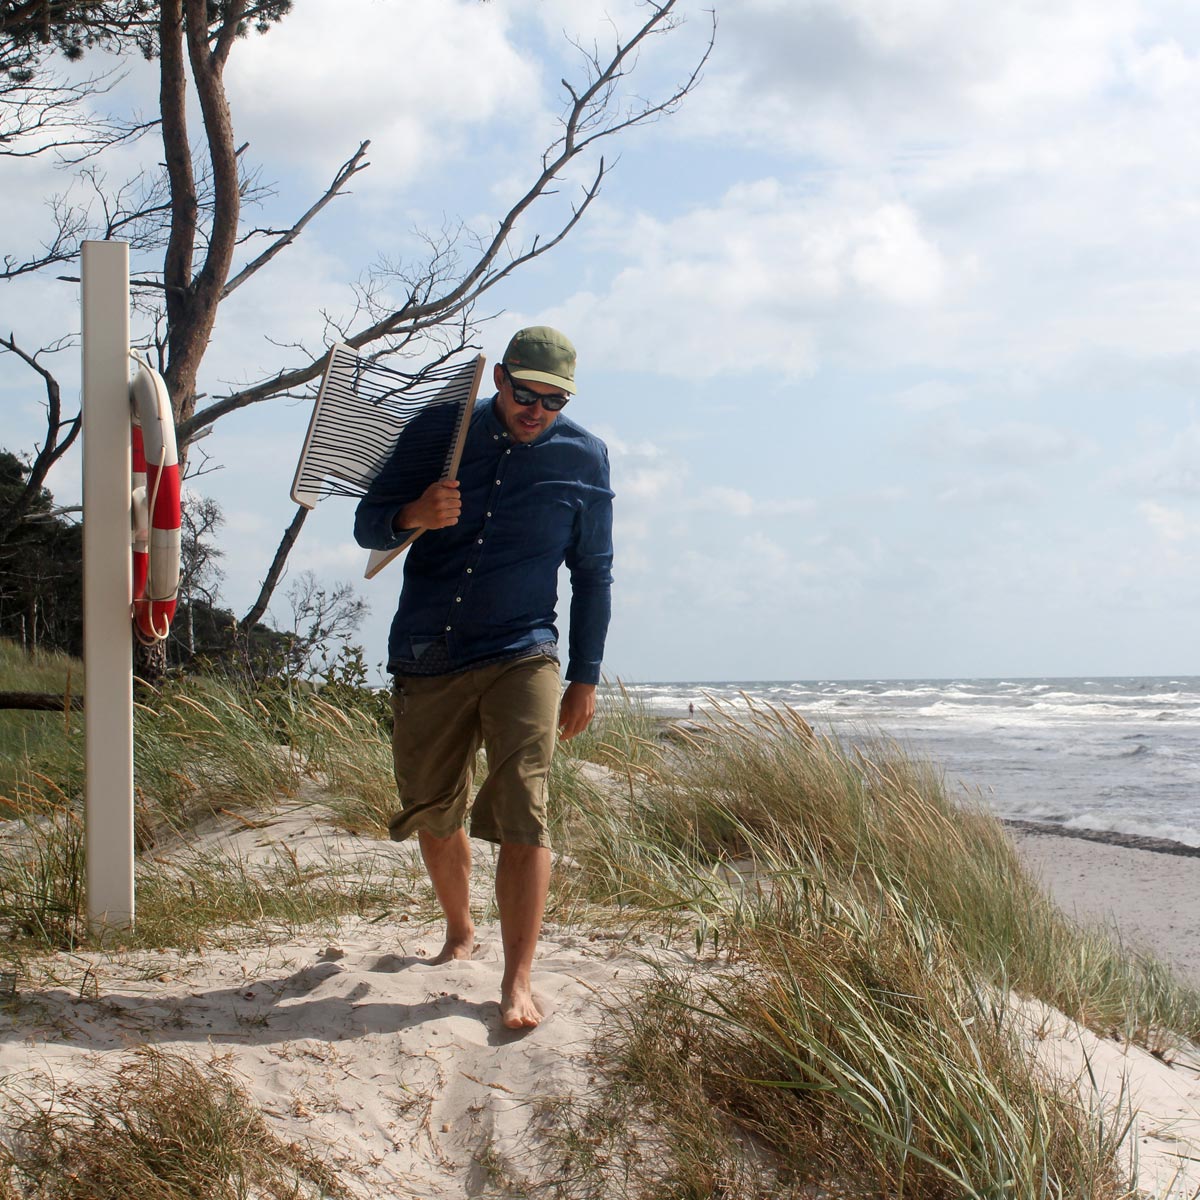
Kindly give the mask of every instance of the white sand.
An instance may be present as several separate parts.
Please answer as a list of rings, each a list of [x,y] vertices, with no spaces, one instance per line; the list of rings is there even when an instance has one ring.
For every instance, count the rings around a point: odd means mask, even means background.
[[[146,1043],[231,1066],[284,1139],[309,1142],[367,1196],[457,1197],[486,1194],[489,1170],[517,1180],[539,1172],[538,1111],[594,1092],[595,1068],[589,1057],[606,1007],[651,969],[642,949],[610,933],[579,936],[547,924],[539,945],[534,994],[546,1017],[535,1031],[511,1032],[500,1022],[500,934],[494,922],[479,924],[474,958],[434,967],[423,961],[441,948],[441,927],[419,924],[403,912],[386,923],[345,920],[338,936],[282,937],[270,944],[190,955],[170,951],[62,956],[54,968],[71,986],[22,989],[16,1003],[0,1004],[0,1076],[29,1074],[32,1094],[86,1078],[100,1062]],[[304,803],[288,805],[253,828],[232,819],[198,839],[189,850],[220,851],[250,864],[284,855],[303,866],[336,857],[379,869],[416,861],[414,848],[346,834],[313,817],[318,810]],[[492,852],[476,849],[476,912],[486,908]],[[684,956],[664,949],[656,957],[679,962]]]
[[[39,993],[34,1007],[0,1018],[0,1073],[37,1067],[60,1081],[82,1076],[96,1059],[143,1043],[229,1062],[286,1139],[311,1138],[343,1170],[362,1181],[364,1194],[445,1197],[477,1194],[488,1157],[518,1178],[535,1167],[529,1135],[538,1102],[562,1102],[589,1092],[588,1056],[604,996],[639,968],[632,960],[614,956],[610,945],[549,937],[542,943],[536,991],[548,1016],[540,1028],[524,1036],[502,1028],[496,1003],[501,971],[494,948],[499,931],[481,929],[485,947],[473,960],[432,968],[419,958],[441,945],[437,935],[355,926],[334,945],[294,941],[237,953],[217,952],[194,958],[159,955],[97,965],[95,1000],[61,988]]]
[[[97,1064],[145,1043],[232,1065],[278,1132],[290,1140],[310,1140],[368,1196],[399,1195],[438,1199],[489,1194],[498,1178],[545,1177],[539,1111],[592,1093],[597,1077],[590,1055],[606,1009],[650,971],[649,958],[711,971],[681,952],[626,944],[610,935],[593,938],[547,926],[535,968],[535,990],[547,1017],[536,1030],[519,1034],[502,1028],[497,1002],[501,977],[496,926],[482,923],[474,958],[434,968],[421,960],[440,948],[440,932],[401,913],[386,923],[346,922],[335,941],[318,934],[230,951],[73,957],[58,964],[65,985],[23,991],[17,1003],[0,1006],[0,1072],[47,1072],[59,1083],[85,1078]],[[1128,1086],[1137,1105],[1141,1180],[1149,1195],[1189,1200],[1200,1188],[1200,1059],[1168,1065],[1141,1051],[1102,1041],[1035,1003],[1022,1006],[1041,1060],[1086,1084],[1086,1057],[1109,1104]],[[285,851],[301,864],[335,855],[393,866],[412,850],[339,833],[315,819],[312,808],[292,805],[258,829],[236,824],[208,833],[202,844],[253,862]],[[1177,860],[1142,865],[1161,884],[1181,865]],[[477,872],[481,910],[486,904],[486,871]],[[1117,851],[1116,863],[1142,863],[1128,851]]]
[[[1128,1165],[1135,1169],[1140,1190],[1158,1200],[1193,1200],[1200,1192],[1200,1055],[1195,1047],[1176,1055],[1170,1064],[1135,1046],[1099,1037],[1039,1001],[1020,1002],[1020,1019],[1040,1062],[1053,1077],[1075,1081],[1084,1104],[1108,1110],[1107,1122],[1133,1121],[1132,1135],[1123,1147]]]
[[[1083,921],[1105,924],[1116,929],[1124,942],[1133,948],[1150,951],[1200,988],[1200,856],[1186,856],[1126,847],[1078,837],[1016,831],[1013,837],[1024,862],[1035,871],[1063,911]]]
[[[1038,875],[1061,909],[1081,921],[1103,925],[1115,931],[1126,946],[1151,953],[1200,988],[1200,858],[1133,848],[1078,837],[1016,831],[1013,836],[1023,861]],[[1047,1031],[1036,1038],[1040,1058],[1066,1076],[1082,1078],[1086,1093],[1089,1063],[1102,1093],[1115,1098],[1125,1085],[1135,1116],[1139,1184],[1151,1195],[1187,1200],[1200,1195],[1200,1055],[1195,1047],[1176,1053],[1169,1064],[1140,1049],[1097,1037],[1044,1006],[1030,1005],[1031,1029]]]

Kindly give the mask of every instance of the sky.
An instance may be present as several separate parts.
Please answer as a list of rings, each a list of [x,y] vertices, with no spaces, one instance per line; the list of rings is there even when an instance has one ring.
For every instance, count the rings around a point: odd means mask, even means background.
[[[911,678],[1200,674],[1200,353],[1200,10],[1182,0],[716,0],[716,44],[699,86],[675,114],[623,135],[604,151],[612,168],[599,199],[566,242],[488,294],[478,341],[490,365],[521,324],[555,324],[579,347],[578,392],[567,413],[608,442],[615,499],[614,609],[604,672],[628,681]],[[420,254],[422,233],[457,224],[484,234],[531,179],[563,105],[561,78],[580,79],[579,45],[606,50],[644,12],[627,0],[303,0],[277,29],[236,45],[226,74],[235,129],[274,192],[252,222],[294,220],[365,137],[371,165],[289,250],[223,305],[201,383],[210,396],[296,359],[288,344],[321,345],[323,311],[346,312],[365,267]],[[202,446],[215,466],[188,485],[224,506],[225,604],[244,612],[294,508],[287,494],[312,405],[277,401],[225,417]],[[370,664],[381,663],[400,578],[399,564],[364,582],[365,554],[352,541],[353,501],[319,504],[290,559],[290,570],[354,584],[371,607],[359,635]],[[50,275],[0,285],[0,326],[32,348],[78,328],[78,288]],[[50,227],[45,198],[69,185],[69,174],[32,159],[4,165],[2,252],[36,245]],[[682,2],[683,25],[641,55],[627,95],[659,97],[688,72],[709,37],[710,3]],[[0,355],[0,445],[26,449],[38,435],[41,395],[27,369]],[[153,109],[153,67],[131,59],[110,103]],[[549,229],[595,166],[590,159],[540,208],[517,242]],[[152,139],[113,155],[109,179],[161,155]],[[77,453],[48,480],[59,500],[79,496]],[[77,396],[78,350],[54,360]],[[272,615],[287,625],[287,602],[278,593]]]

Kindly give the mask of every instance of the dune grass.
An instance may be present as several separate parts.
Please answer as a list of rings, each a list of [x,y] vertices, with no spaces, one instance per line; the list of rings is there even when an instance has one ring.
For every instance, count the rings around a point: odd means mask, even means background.
[[[82,715],[77,712],[71,712],[64,706],[63,712],[30,712],[14,710],[0,710],[0,819],[6,813],[3,799],[16,785],[22,764],[52,756],[55,745],[71,735],[73,729],[82,727]],[[84,675],[81,661],[57,652],[26,653],[19,645],[8,639],[0,638],[0,689],[8,691],[43,693],[61,695],[82,695]]]
[[[686,975],[663,972],[615,1016],[605,1038],[607,1085],[597,1101],[556,1117],[562,1157],[556,1169],[555,1196],[808,1198],[814,1185],[856,1196],[1116,1199],[1131,1194],[1118,1148],[1127,1131],[1122,1115],[1085,1110],[1074,1092],[1040,1076],[1021,1040],[1010,997],[1033,995],[1104,1034],[1115,1033],[1167,1056],[1180,1038],[1200,1039],[1200,996],[1152,959],[1129,954],[1104,931],[1082,928],[1061,914],[1023,868],[999,821],[949,799],[938,771],[883,740],[852,745],[816,736],[797,714],[763,706],[720,711],[703,724],[669,728],[619,698],[605,705],[594,728],[556,757],[551,780],[557,859],[548,918],[650,933],[695,955]],[[334,816],[345,828],[379,836],[395,802],[388,743],[375,704],[332,703],[305,689],[281,689],[252,696],[225,681],[192,680],[143,693],[137,711],[139,924],[118,945],[200,948],[215,937],[265,935],[356,915],[382,921],[417,884],[417,867],[301,860],[282,850],[254,865],[211,852],[178,853],[181,836],[218,813],[253,822],[255,809],[319,784]],[[24,759],[4,800],[20,813],[0,862],[0,933],[10,962],[90,943],[83,927],[80,739],[74,731]]]
[[[138,920],[136,929],[110,936],[109,945],[196,947],[220,931],[291,927],[353,915],[381,918],[414,887],[407,859],[350,865],[331,853],[325,862],[301,864],[281,849],[272,860],[254,864],[187,848],[195,830],[218,819],[247,822],[257,810],[295,799],[301,788],[315,781],[329,790],[330,808],[350,815],[345,824],[370,825],[363,816],[383,809],[385,791],[392,789],[390,755],[377,725],[365,713],[339,711],[309,689],[277,689],[256,695],[225,679],[172,680],[156,690],[139,684],[135,706],[135,841],[137,849]],[[11,819],[0,833],[0,957],[21,972],[30,956],[90,945],[85,923],[85,877],[83,724],[76,713],[67,729],[56,714],[39,714],[60,721],[54,736],[23,749],[10,764],[0,803]],[[0,686],[9,687],[13,680],[0,675]]]
[[[1071,1087],[1043,1078],[1025,1053],[997,995],[979,989],[935,943],[913,947],[905,917],[892,930],[877,919],[868,926],[870,944],[830,928],[819,941],[760,930],[741,965],[704,975],[665,973],[640,1000],[617,1015],[610,1047],[618,1062],[617,1084],[586,1118],[605,1148],[578,1177],[588,1182],[577,1195],[611,1195],[616,1174],[635,1181],[623,1194],[640,1197],[736,1196],[750,1200],[828,1196],[1045,1200],[1050,1197],[1120,1200],[1133,1194],[1120,1149],[1129,1132],[1127,1112],[1103,1113],[1085,1108]],[[578,1161],[578,1137],[565,1146]]]
[[[815,735],[795,713],[762,706],[745,713],[720,712],[682,748],[667,742],[654,762],[644,762],[633,802],[623,803],[584,787],[573,802],[574,822],[567,826],[570,854],[583,865],[576,882],[591,899],[658,913],[677,924],[687,919],[731,948],[747,929],[765,921],[790,927],[792,897],[817,890],[860,904],[886,894],[919,921],[935,923],[949,938],[956,955],[980,978],[1038,997],[1105,1035],[1115,1033],[1161,1053],[1179,1036],[1200,1040],[1200,994],[1176,980],[1156,959],[1129,952],[1105,930],[1078,925],[1060,912],[1020,860],[1002,825],[990,813],[950,800],[938,771],[882,739],[864,749]]]
[[[556,902],[563,907],[617,905],[629,919],[677,939],[689,931],[707,970],[664,974],[616,1015],[605,1045],[618,1066],[609,1091],[562,1132],[564,1195],[605,1196],[624,1179],[622,1194],[641,1197],[808,1197],[812,1195],[1119,1199],[1133,1195],[1124,1145],[1130,1113],[1086,1108],[1071,1083],[1045,1078],[1034,1062],[1012,996],[1034,995],[1103,1033],[1115,1033],[1168,1056],[1181,1039],[1200,1037],[1200,995],[1152,959],[1130,955],[1104,931],[1080,927],[1058,911],[1022,867],[999,821],[949,801],[937,771],[884,742],[858,748],[816,736],[793,712],[751,707],[749,714],[725,711],[704,728],[641,758],[636,789],[579,787],[564,831],[576,870],[556,874]]]
[[[232,1073],[216,1064],[204,1065],[146,1046],[111,1067],[96,1070],[87,1083],[55,1088],[52,1080],[28,1078],[0,1080],[0,1092],[8,1119],[0,1134],[0,1200],[126,1200],[134,1196],[142,1200],[245,1200],[250,1196],[297,1200],[350,1197],[353,1193],[315,1150],[274,1134]]]
[[[187,951],[317,928],[333,929],[342,917],[382,921],[419,902],[431,918],[434,906],[431,888],[411,858],[384,854],[349,860],[331,848],[302,860],[283,843],[251,862],[222,850],[190,848],[182,842],[165,855],[143,854],[136,863],[137,926],[94,936],[87,928],[84,889],[85,867],[83,824],[76,812],[60,812],[27,825],[24,836],[0,855],[0,964],[23,980],[38,978],[37,961],[46,954],[102,946],[108,950],[168,947]]]

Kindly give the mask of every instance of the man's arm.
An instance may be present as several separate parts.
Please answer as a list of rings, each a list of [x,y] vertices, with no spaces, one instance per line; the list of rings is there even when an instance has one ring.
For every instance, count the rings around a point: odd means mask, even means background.
[[[410,532],[415,529],[438,529],[456,525],[461,513],[461,498],[458,479],[436,481],[430,485],[419,498],[401,507],[392,518],[392,530],[397,533]]]
[[[445,442],[452,433],[452,414],[446,406],[431,406],[415,417],[403,431],[391,456],[371,484],[356,510],[354,532],[357,544],[370,549],[388,550],[400,545],[418,529],[442,528],[457,521],[457,491],[451,497],[447,494],[446,481],[439,481]]]
[[[579,514],[573,540],[565,559],[570,572],[571,592],[569,650],[566,678],[569,682],[560,707],[560,729],[564,740],[585,730],[595,714],[595,694],[611,612],[612,558],[612,492],[609,486],[608,459],[605,451],[600,476],[591,487],[592,500]]]
[[[596,685],[574,681],[568,684],[561,701],[559,719],[559,736],[561,740],[568,740],[583,732],[590,724],[594,716],[596,707]]]

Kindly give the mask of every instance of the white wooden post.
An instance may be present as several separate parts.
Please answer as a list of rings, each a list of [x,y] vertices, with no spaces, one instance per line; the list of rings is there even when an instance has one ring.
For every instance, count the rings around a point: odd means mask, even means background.
[[[130,614],[132,583],[130,521],[131,491],[128,243],[112,241],[85,241],[82,256],[84,655],[85,668],[86,884],[88,923],[94,931],[131,926],[135,914],[134,879],[132,638]]]

